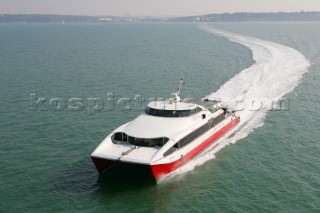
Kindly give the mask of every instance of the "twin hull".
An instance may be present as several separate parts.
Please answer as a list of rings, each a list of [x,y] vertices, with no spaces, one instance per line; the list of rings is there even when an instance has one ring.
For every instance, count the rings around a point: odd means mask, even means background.
[[[230,116],[223,121],[214,128],[210,129],[202,135],[201,135],[185,146],[176,151],[169,155],[151,162],[149,163],[145,163],[121,159],[121,156],[117,159],[100,156],[98,156],[93,153],[91,156],[93,162],[100,174],[105,171],[120,163],[125,163],[134,165],[139,164],[145,165],[146,169],[150,169],[156,181],[161,177],[172,172],[192,159],[211,145],[213,144],[220,138],[234,127],[240,122],[240,116]],[[131,151],[134,152],[134,149]]]

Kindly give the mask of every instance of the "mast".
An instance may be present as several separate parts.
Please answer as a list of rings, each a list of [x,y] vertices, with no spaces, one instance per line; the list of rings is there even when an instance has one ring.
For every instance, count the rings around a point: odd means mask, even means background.
[[[185,81],[181,78],[179,85],[178,90],[176,93],[172,93],[173,99],[175,102],[180,102],[181,99],[179,95],[183,84],[185,84]]]
[[[179,95],[182,85],[185,84],[185,81],[181,78],[179,85],[178,92],[177,91],[178,95]]]

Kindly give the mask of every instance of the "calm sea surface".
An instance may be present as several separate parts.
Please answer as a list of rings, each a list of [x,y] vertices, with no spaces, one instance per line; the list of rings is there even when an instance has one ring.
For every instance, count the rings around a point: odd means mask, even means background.
[[[203,31],[196,24],[158,23],[78,24],[0,24],[0,212],[186,212],[320,212],[320,112],[320,23],[257,23],[215,24],[210,26],[223,30],[278,43],[296,49],[310,61],[311,65],[295,89],[284,96],[290,100],[290,111],[267,112],[263,127],[256,128],[245,137],[215,154],[215,158],[207,161],[189,171],[156,185],[151,180],[124,175],[116,170],[109,175],[99,177],[90,159],[91,152],[112,130],[142,113],[134,100],[138,94],[145,98],[166,98],[176,90],[180,78],[184,78],[187,83],[182,91],[184,97],[200,98],[214,92],[235,75],[255,63],[250,49],[239,44]],[[126,109],[128,98],[133,100],[129,105],[131,110]],[[288,58],[291,63],[295,58]]]

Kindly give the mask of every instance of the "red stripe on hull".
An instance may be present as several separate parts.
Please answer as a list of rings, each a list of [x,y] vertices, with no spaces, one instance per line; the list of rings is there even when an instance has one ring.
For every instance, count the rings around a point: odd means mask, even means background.
[[[99,173],[100,173],[110,168],[116,164],[116,161],[109,160],[100,158],[92,157],[91,158],[95,166]]]
[[[179,167],[193,158],[205,149],[216,141],[234,127],[234,126],[240,122],[240,117],[239,117],[234,120],[233,120],[214,134],[207,139],[194,149],[187,154],[182,158],[176,161],[170,163],[164,164],[159,164],[151,165],[151,168],[154,175],[155,179],[159,179],[160,177],[173,171]]]

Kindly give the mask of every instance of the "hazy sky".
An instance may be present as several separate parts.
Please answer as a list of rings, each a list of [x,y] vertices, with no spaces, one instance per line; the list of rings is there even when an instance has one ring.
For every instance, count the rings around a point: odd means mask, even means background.
[[[123,16],[128,12],[132,16],[174,16],[195,15],[199,15],[211,13],[236,12],[260,12],[299,11],[303,10],[308,11],[320,11],[320,0],[0,0],[0,13],[20,13],[51,14],[60,14],[83,15],[112,15]]]

